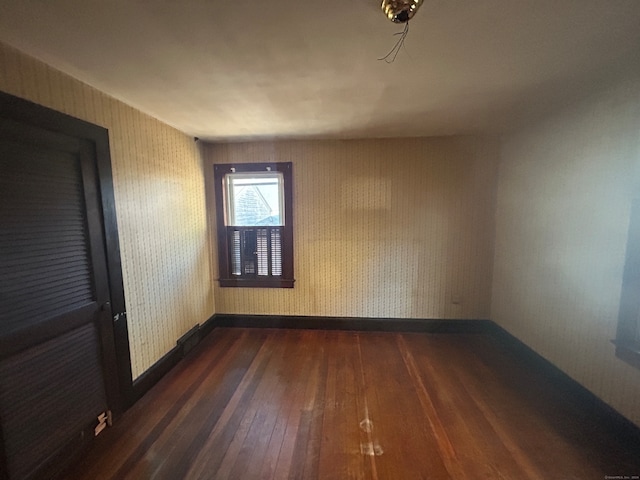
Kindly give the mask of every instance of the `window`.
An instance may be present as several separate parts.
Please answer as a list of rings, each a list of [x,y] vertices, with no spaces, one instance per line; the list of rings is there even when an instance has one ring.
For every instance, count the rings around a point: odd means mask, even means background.
[[[640,367],[640,200],[635,200],[632,206],[622,287],[617,333],[615,342],[617,356],[630,364]]]
[[[292,163],[219,164],[214,165],[214,173],[220,285],[224,287],[259,287],[292,288],[294,283],[293,270],[292,181]]]

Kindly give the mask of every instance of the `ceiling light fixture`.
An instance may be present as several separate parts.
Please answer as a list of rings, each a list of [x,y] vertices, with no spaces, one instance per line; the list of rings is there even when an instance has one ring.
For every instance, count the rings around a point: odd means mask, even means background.
[[[381,6],[382,9],[388,19],[395,23],[407,23],[415,14],[423,2],[423,0],[383,0]]]
[[[387,63],[393,63],[398,53],[403,46],[409,31],[409,21],[416,13],[424,0],[382,0],[381,8],[388,19],[395,23],[405,23],[404,30],[393,35],[400,35],[400,37],[392,49],[383,57],[377,59],[383,60]]]

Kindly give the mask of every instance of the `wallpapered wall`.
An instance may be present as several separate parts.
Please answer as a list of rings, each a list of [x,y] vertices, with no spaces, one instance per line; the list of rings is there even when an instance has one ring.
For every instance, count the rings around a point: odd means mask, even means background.
[[[467,137],[424,139],[393,139],[330,141],[291,141],[208,145],[204,147],[207,187],[211,203],[213,163],[293,161],[294,201],[295,289],[220,288],[214,279],[217,313],[224,313],[421,318],[474,319],[489,318],[494,226],[494,203],[498,145],[496,141]],[[217,279],[216,265],[211,275]]]
[[[640,426],[640,370],[633,368],[616,358],[611,339],[615,338],[631,205],[633,198],[640,198],[640,80],[630,80],[505,139],[500,168],[499,191],[497,197],[497,224],[492,313],[492,319],[504,327]]]
[[[204,189],[200,159],[192,138],[10,47],[0,44],[0,90],[105,127],[109,129],[111,154],[128,318],[133,374],[135,379],[174,346],[177,339],[194,325],[207,319],[214,311],[209,268]]]

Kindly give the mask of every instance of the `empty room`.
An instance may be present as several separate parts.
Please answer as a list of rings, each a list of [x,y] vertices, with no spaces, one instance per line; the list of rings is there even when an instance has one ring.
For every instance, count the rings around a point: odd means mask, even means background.
[[[140,0],[80,1],[0,0],[0,480],[187,479],[640,479],[640,2],[636,0],[353,0],[245,2]]]

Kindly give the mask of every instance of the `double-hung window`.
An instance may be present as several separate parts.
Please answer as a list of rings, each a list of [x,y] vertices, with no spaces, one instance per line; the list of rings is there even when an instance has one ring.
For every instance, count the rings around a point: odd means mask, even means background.
[[[224,287],[260,287],[293,288],[293,282],[292,163],[215,164],[214,171],[220,285]]]

